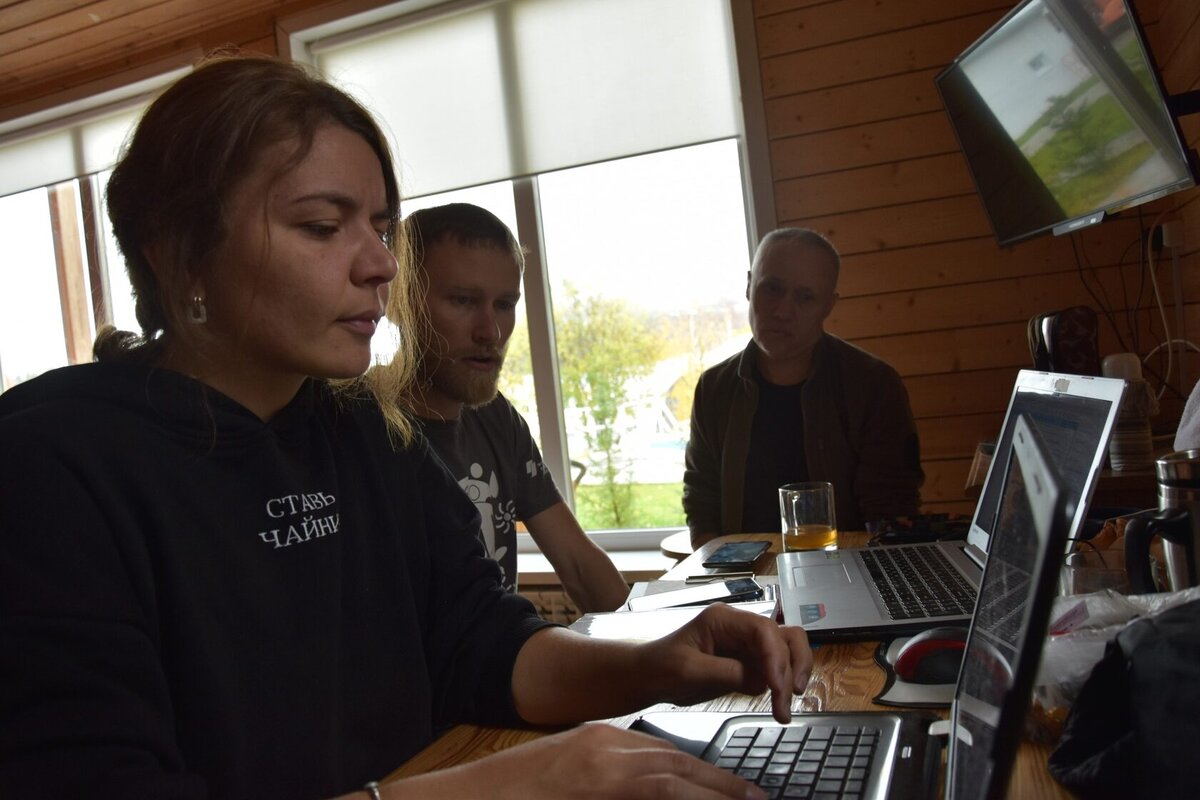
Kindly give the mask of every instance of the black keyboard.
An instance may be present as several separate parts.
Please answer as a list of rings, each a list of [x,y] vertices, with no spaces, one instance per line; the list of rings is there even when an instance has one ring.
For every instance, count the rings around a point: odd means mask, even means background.
[[[814,725],[786,727],[774,726],[736,728],[713,763],[733,772],[763,789],[771,799],[784,798],[791,800],[827,800],[862,797],[880,746],[881,729],[870,725]]]
[[[860,554],[892,619],[896,620],[971,614],[977,592],[957,571],[942,552],[935,547],[915,547],[893,546],[863,550]]]

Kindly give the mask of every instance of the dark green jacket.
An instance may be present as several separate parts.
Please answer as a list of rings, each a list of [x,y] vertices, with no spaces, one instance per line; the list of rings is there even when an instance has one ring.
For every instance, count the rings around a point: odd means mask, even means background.
[[[920,463],[919,443],[906,391],[897,372],[878,358],[828,333],[815,348],[811,372],[803,387],[801,404],[809,479],[829,481],[834,485],[837,521],[841,530],[862,530],[867,521],[918,513],[923,473]],[[692,538],[741,532],[744,479],[751,427],[759,391],[753,376],[757,347],[752,340],[744,351],[705,371],[696,385],[685,464],[683,504]]]

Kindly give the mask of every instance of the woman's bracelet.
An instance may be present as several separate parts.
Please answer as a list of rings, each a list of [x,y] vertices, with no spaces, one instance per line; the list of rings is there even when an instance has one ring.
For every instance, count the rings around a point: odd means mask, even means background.
[[[382,800],[382,796],[380,790],[378,781],[370,781],[362,788],[368,795],[371,800]]]

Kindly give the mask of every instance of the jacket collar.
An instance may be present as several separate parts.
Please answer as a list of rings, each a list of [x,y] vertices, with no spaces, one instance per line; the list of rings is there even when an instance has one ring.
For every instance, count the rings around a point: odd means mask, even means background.
[[[755,384],[760,373],[758,366],[758,359],[761,352],[752,337],[746,347],[738,357],[736,373],[740,379],[750,384]],[[832,335],[824,331],[814,347],[812,362],[809,374],[810,377],[822,370],[827,360]]]

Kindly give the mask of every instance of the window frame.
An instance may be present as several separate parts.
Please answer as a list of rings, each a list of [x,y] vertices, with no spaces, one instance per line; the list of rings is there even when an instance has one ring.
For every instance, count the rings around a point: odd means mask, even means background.
[[[551,310],[549,281],[544,260],[544,241],[536,176],[510,177],[518,223],[517,237],[527,251],[523,285],[543,459],[570,508],[575,507]],[[741,103],[737,136],[746,214],[746,244],[751,256],[762,233],[777,226],[752,0],[727,0],[726,7],[731,34],[729,61],[736,74]],[[438,17],[496,4],[504,0],[405,0],[380,4],[350,1],[330,7],[280,19],[275,30],[280,56],[314,66],[313,43],[331,43],[417,24]],[[608,550],[655,548],[664,536],[681,529],[676,527],[635,530],[587,531]],[[518,538],[518,552],[536,552],[536,547],[526,533]]]
[[[112,322],[112,305],[101,221],[103,188],[98,179],[99,172],[86,172],[18,191],[44,191],[50,207],[51,227],[62,314],[63,336],[69,364],[91,361],[92,339],[99,328]],[[158,91],[189,71],[202,52],[192,47],[166,58],[10,108],[0,119],[0,149],[39,136],[63,131],[119,110],[147,105]],[[0,363],[0,388],[3,384],[3,367]]]

